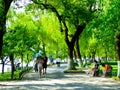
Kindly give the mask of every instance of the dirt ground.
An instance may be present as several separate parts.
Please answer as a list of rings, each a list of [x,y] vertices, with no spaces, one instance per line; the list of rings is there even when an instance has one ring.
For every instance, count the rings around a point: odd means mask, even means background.
[[[0,90],[120,90],[120,82],[115,81],[110,78],[97,77],[93,77],[89,75],[85,74],[77,73],[73,74],[69,73],[63,73],[63,72],[66,68],[67,65],[66,64],[62,64],[60,68],[59,68],[55,66],[49,66],[47,70],[47,74],[42,76],[43,77],[39,78],[38,74],[33,71],[33,72],[26,74],[22,80],[18,81],[7,81],[1,82],[0,80]]]

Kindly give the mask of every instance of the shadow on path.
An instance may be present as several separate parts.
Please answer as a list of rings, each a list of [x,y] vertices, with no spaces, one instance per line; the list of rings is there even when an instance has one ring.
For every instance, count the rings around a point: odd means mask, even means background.
[[[23,79],[20,81],[12,81],[4,82],[0,82],[0,90],[120,90],[120,83],[117,82],[112,80],[113,79],[108,78],[94,77],[89,76],[85,74],[76,73],[78,74],[63,73],[64,69],[65,71],[66,65],[67,64],[62,64],[60,68],[55,67],[57,66],[52,66],[48,67],[47,74],[42,76],[42,78],[38,78],[38,74],[34,72],[29,73],[25,75]]]
[[[24,81],[25,80],[36,80],[49,79],[55,79],[68,78],[64,75],[63,71],[64,71],[66,67],[66,63],[64,66],[64,64],[60,67],[56,67],[55,65],[53,66],[49,66],[47,70],[47,74],[43,75],[42,76],[40,79],[38,73],[34,72],[34,71],[25,75],[22,80]]]

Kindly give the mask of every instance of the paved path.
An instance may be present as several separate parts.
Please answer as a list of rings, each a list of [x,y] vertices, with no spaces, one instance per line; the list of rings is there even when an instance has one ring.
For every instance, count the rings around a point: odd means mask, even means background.
[[[19,81],[7,81],[1,82],[0,80],[0,90],[120,90],[120,82],[115,81],[110,78],[95,77],[89,76],[85,74],[79,74],[81,73],[73,74],[67,73],[63,73],[63,71],[66,67],[66,64],[64,64],[59,68],[55,67],[57,66],[52,66],[48,67],[48,71],[46,75],[44,76],[41,77],[43,78],[38,79],[38,74],[34,72],[29,73],[25,75],[23,79]]]

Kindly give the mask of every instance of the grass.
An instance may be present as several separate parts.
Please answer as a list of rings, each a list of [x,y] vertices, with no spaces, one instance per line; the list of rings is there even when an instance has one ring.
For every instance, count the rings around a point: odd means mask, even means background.
[[[77,69],[75,70],[64,70],[64,73],[86,73],[81,69]]]
[[[120,78],[116,77],[112,77],[114,80],[119,81],[120,81]]]
[[[107,64],[112,66],[112,75],[115,76],[117,75],[118,65],[117,67],[117,62],[113,61],[110,61],[109,63],[108,61]],[[102,64],[107,62],[103,62],[98,64],[101,66],[99,66],[100,70],[103,70],[103,68],[101,64]],[[92,64],[88,64],[91,69],[93,66]]]
[[[4,74],[0,74],[0,81],[4,81],[9,80],[7,81],[11,80],[11,72],[5,72]],[[22,70],[18,70],[14,72],[14,78],[12,79],[17,80],[19,79],[19,74],[21,71]]]
[[[26,68],[18,70],[15,71],[14,74],[13,80],[19,80],[23,77],[25,73],[29,72],[32,68],[30,67],[28,68],[26,70]],[[4,74],[0,74],[0,81],[10,81],[11,79],[11,72],[5,72]]]
[[[101,71],[100,74],[102,74],[103,67],[102,66],[103,63],[107,64],[112,66],[112,76],[115,77],[117,76],[117,69],[118,71],[117,61],[108,61],[110,62],[105,62],[99,63],[100,66],[99,67]],[[89,67],[87,69],[93,68],[93,64],[89,62],[87,65]],[[82,68],[83,70],[83,68],[78,66],[78,68]]]
[[[65,70],[64,73],[80,73],[83,72],[81,73],[85,72],[82,70],[86,68],[80,67],[75,63],[75,65],[77,69],[78,70]],[[112,71],[112,75],[115,76],[117,75],[117,62],[113,61],[108,62],[106,63],[110,65],[111,65],[113,69]],[[88,65],[90,68],[93,68],[93,66],[90,62]],[[101,71],[102,69],[103,71],[103,68],[101,64],[99,64],[100,66],[99,65]],[[103,63],[105,63],[107,62],[102,62]]]

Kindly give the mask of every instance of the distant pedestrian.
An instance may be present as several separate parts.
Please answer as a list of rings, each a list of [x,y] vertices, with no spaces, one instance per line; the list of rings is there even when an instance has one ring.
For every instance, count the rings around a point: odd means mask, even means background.
[[[61,62],[60,55],[57,59],[56,57],[56,61],[57,67],[60,67]]]
[[[49,59],[50,61],[50,65],[53,65],[53,59],[51,55]]]

